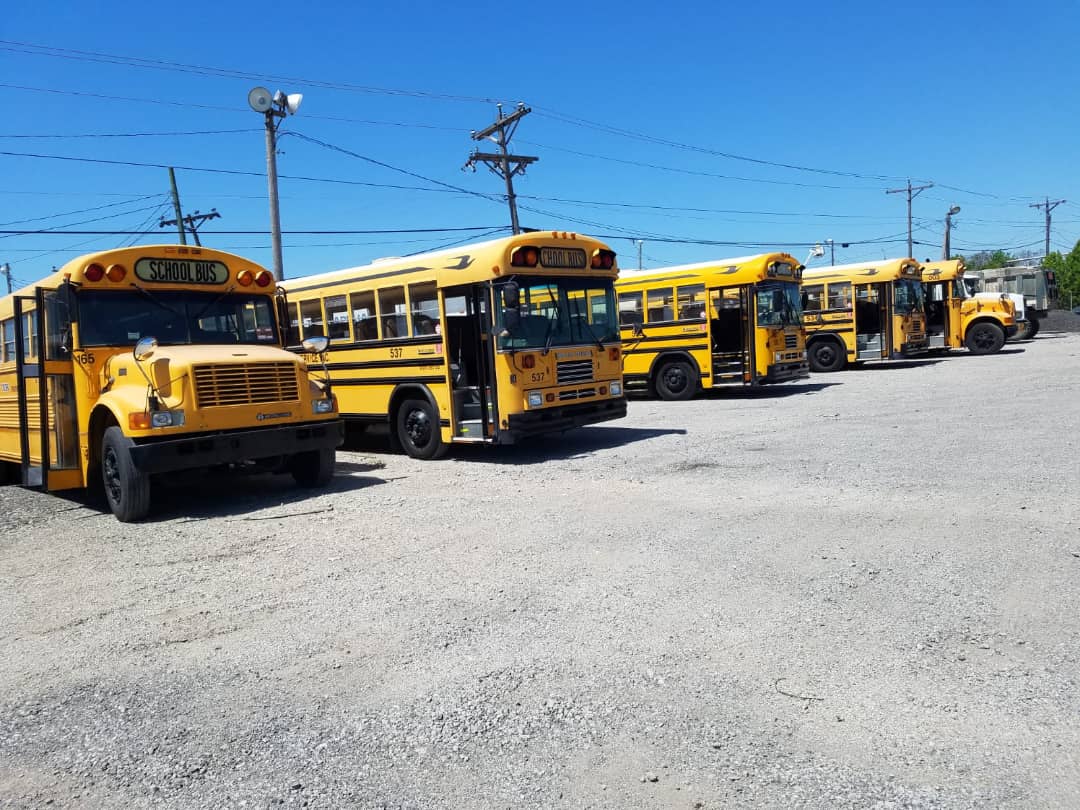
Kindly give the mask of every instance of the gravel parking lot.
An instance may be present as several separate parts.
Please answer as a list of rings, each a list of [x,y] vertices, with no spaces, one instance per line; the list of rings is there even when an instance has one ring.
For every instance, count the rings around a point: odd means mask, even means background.
[[[418,462],[384,452],[376,436],[340,454],[336,480],[326,493],[304,498],[284,477],[198,478],[160,492],[151,522],[126,526],[76,500],[0,487],[0,805],[7,807],[388,807],[393,808],[1080,807],[1080,441],[1080,334],[1046,331],[995,356],[937,359],[853,370],[763,392],[727,392],[686,403],[632,402],[628,418],[522,447],[455,451],[442,462]]]

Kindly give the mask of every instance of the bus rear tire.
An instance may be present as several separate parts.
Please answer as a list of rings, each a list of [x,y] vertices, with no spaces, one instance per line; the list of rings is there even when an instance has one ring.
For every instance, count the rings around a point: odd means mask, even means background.
[[[1005,334],[1002,328],[993,323],[987,322],[981,322],[971,326],[965,337],[965,345],[972,355],[984,355],[998,352],[1005,343]]]
[[[302,488],[320,488],[328,485],[333,476],[335,464],[335,451],[332,447],[298,453],[292,456],[289,461],[288,468],[296,483]]]
[[[113,425],[104,432],[101,448],[101,472],[105,498],[114,516],[121,522],[135,522],[147,516],[150,506],[150,476],[137,469],[132,460],[129,450],[131,443],[118,426]]]
[[[1038,319],[1030,318],[1022,323],[1014,338],[1016,340],[1029,340],[1034,338],[1037,334],[1039,330],[1039,324]]]
[[[410,457],[427,460],[441,458],[450,447],[441,439],[441,429],[437,413],[428,401],[421,399],[407,399],[402,402],[397,411],[395,420],[397,438],[404,450]]]
[[[662,363],[655,375],[654,387],[659,398],[666,401],[682,401],[690,399],[697,390],[698,378],[696,373],[689,363],[683,360],[670,360]]]
[[[820,340],[813,343],[808,350],[808,359],[811,370],[817,373],[826,373],[838,371],[844,367],[846,360],[846,353],[840,347],[838,343],[832,340]]]

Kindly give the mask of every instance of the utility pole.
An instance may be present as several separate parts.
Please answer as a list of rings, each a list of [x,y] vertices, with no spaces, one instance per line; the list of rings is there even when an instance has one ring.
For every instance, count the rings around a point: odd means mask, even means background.
[[[12,294],[12,283],[10,266],[7,262],[0,266],[0,272],[5,276],[6,284],[7,294]]]
[[[221,217],[214,207],[209,213],[205,214],[196,211],[192,214],[181,217],[179,221],[187,225],[187,229],[191,231],[196,245],[201,247],[201,242],[198,233],[198,228],[203,222]],[[159,227],[165,227],[178,224],[176,220],[165,220],[163,217],[159,223]]]
[[[520,120],[532,110],[519,102],[517,109],[507,117],[503,115],[502,104],[497,104],[498,116],[496,122],[480,131],[472,131],[471,136],[474,141],[486,139],[491,140],[499,146],[499,153],[484,153],[476,150],[469,157],[464,168],[471,168],[474,172],[476,163],[483,162],[491,171],[505,180],[513,234],[521,233],[512,179],[515,175],[524,173],[527,166],[540,158],[533,156],[519,156],[509,154],[508,146]]]
[[[829,247],[830,253],[830,265],[835,266],[835,245],[834,240],[830,238],[826,240]]]
[[[887,190],[886,194],[901,193],[906,192],[907,198],[907,222],[908,226],[907,249],[907,257],[913,257],[912,218],[912,200],[922,191],[933,187],[933,183],[913,187],[909,178],[907,182],[906,188]]]
[[[1051,202],[1047,196],[1045,202],[1032,204],[1029,207],[1045,209],[1045,246],[1044,257],[1049,256],[1050,250],[1051,228],[1051,213],[1054,208],[1061,204],[1066,203],[1065,199],[1056,200]]]
[[[180,244],[187,245],[182,215],[179,195],[173,166],[168,168],[175,219],[173,223],[177,225]]]
[[[642,255],[643,257],[643,240],[635,240],[637,246],[638,260],[638,271],[643,269]]]
[[[951,251],[951,241],[952,217],[961,211],[959,206],[953,205],[946,214],[945,219],[945,225],[942,260],[946,260],[950,259]]]

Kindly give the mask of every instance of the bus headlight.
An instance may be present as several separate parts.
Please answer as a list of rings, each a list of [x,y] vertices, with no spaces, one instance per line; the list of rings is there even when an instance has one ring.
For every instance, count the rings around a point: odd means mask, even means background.
[[[533,408],[538,408],[542,406],[543,402],[543,397],[541,392],[537,392],[528,392],[527,399],[528,407]]]
[[[783,358],[783,352],[774,352],[774,363],[778,364],[782,362]]]
[[[133,429],[140,429],[174,427],[185,425],[184,413],[182,410],[172,411],[164,411],[142,412],[129,414],[129,427]]]
[[[622,387],[620,382],[611,382],[610,385],[610,392],[612,396],[621,396],[622,391]]]
[[[334,404],[332,399],[316,399],[312,402],[314,414],[324,414],[333,412],[334,408]]]

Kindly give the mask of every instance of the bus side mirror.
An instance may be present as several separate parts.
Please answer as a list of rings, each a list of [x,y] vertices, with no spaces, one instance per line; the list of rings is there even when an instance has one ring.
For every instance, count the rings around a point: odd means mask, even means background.
[[[639,320],[635,320],[632,325],[632,333],[634,337],[644,337],[645,335],[643,328],[643,322]]]
[[[503,323],[506,332],[512,335],[520,329],[520,289],[517,283],[512,280],[503,285],[501,289],[503,304]]]

